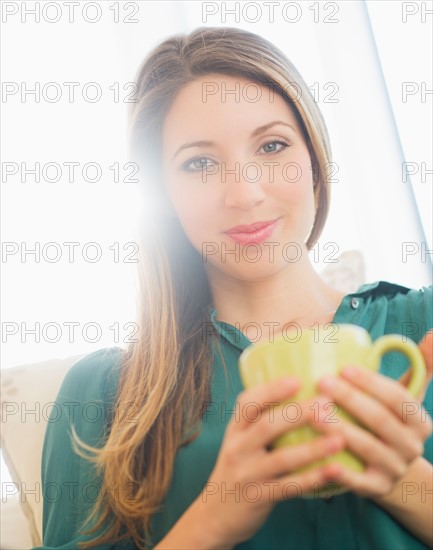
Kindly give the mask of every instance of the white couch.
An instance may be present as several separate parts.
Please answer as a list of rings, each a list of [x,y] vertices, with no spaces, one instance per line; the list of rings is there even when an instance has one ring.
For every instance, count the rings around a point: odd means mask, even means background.
[[[68,369],[86,353],[65,358],[18,366],[2,371],[1,390],[1,436],[0,440],[3,456],[13,479],[14,484],[2,483],[3,497],[0,506],[1,517],[0,546],[3,550],[25,550],[42,545],[42,507],[41,460],[44,434],[51,407],[57,396],[60,385]],[[341,254],[336,263],[329,263],[321,273],[322,277],[332,286],[346,293],[354,292],[365,282],[363,258],[358,251],[348,251]]]
[[[1,390],[1,435],[0,440],[3,457],[14,482],[2,482],[1,523],[1,534],[0,547],[7,550],[20,549],[28,549],[42,544],[42,509],[41,460],[44,434],[52,404],[56,399],[60,385],[68,369],[85,354],[80,354],[61,359],[55,359],[28,365],[21,365],[2,371]]]

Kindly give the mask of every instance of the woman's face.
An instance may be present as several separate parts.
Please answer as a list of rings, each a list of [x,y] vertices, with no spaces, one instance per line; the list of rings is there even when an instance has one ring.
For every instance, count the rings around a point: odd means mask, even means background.
[[[206,269],[214,267],[236,277],[248,280],[269,275],[293,262],[300,250],[302,255],[306,252],[305,242],[313,224],[315,211],[311,160],[301,129],[291,108],[275,91],[242,78],[216,74],[202,77],[187,85],[178,93],[164,121],[162,139],[164,185],[183,229],[194,247],[201,255]],[[236,226],[278,220],[266,233],[249,235],[242,232],[232,235],[225,232]]]

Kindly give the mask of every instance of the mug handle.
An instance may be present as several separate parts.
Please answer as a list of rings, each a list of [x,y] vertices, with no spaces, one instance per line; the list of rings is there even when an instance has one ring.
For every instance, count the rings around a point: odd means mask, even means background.
[[[391,351],[398,351],[402,353],[408,358],[412,372],[411,378],[407,388],[410,394],[415,397],[420,394],[424,384],[426,376],[426,369],[423,356],[417,345],[411,340],[403,342],[400,335],[394,334],[381,336],[372,344],[370,360],[372,365],[380,365],[380,361],[383,355]]]

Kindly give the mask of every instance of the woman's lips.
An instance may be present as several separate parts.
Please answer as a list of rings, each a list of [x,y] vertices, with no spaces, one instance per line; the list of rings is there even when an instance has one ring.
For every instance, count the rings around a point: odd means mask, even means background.
[[[226,233],[231,239],[243,245],[254,243],[260,243],[266,241],[270,236],[274,230],[279,220],[280,219],[275,220],[270,222],[262,222],[257,224],[253,224],[249,227],[256,228],[256,229],[252,231],[247,231],[243,228],[242,230],[238,229],[239,226],[228,231]],[[241,226],[245,228],[249,226]]]

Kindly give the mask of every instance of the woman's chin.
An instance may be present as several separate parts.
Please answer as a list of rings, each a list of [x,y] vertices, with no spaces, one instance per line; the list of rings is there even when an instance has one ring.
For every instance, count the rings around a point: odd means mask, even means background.
[[[271,262],[268,260],[259,260],[254,262],[241,259],[237,261],[228,258],[226,262],[222,263],[211,262],[213,268],[224,273],[226,275],[244,281],[259,281],[274,276],[282,270],[287,268],[289,264],[281,259],[277,261]]]

